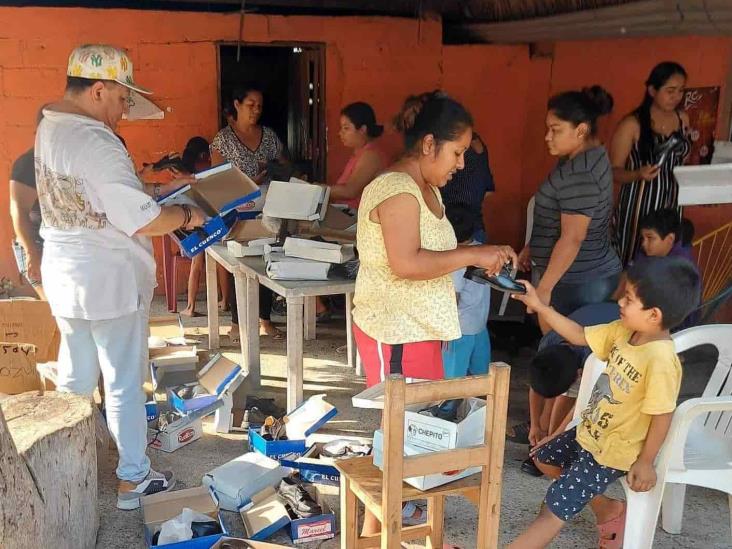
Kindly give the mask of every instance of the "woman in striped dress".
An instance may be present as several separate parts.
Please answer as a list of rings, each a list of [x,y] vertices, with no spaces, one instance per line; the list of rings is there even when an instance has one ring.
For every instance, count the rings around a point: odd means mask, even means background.
[[[645,83],[647,87],[644,99],[640,106],[620,122],[613,138],[610,155],[616,184],[621,186],[613,219],[613,240],[624,267],[635,257],[640,241],[638,225],[641,219],[650,213],[658,210],[678,207],[678,185],[673,173],[674,166],[682,165],[690,150],[690,143],[686,135],[688,126],[688,115],[678,110],[683,97],[687,74],[682,66],[674,62],[663,62],[654,67]],[[664,145],[671,139],[677,140],[677,144],[665,155],[660,155]]]

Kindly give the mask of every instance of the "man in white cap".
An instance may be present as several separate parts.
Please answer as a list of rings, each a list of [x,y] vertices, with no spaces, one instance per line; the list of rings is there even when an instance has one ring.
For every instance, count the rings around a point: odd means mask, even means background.
[[[149,310],[156,281],[156,268],[150,237],[202,225],[206,217],[200,209],[184,206],[160,207],[152,197],[156,190],[141,183],[123,144],[113,132],[129,105],[131,91],[151,93],[134,83],[131,60],[123,50],[111,46],[87,45],[76,48],[69,58],[66,89],[63,99],[47,107],[37,132],[35,148],[37,188],[42,220],[41,234],[45,245],[41,268],[46,294],[62,335],[58,366],[58,390],[91,395],[102,373],[105,391],[107,422],[120,454],[117,472],[119,483],[117,506],[122,509],[137,509],[141,496],[170,489],[174,483],[172,472],[154,472],[146,455],[147,431],[143,384],[148,356],[147,345]]]

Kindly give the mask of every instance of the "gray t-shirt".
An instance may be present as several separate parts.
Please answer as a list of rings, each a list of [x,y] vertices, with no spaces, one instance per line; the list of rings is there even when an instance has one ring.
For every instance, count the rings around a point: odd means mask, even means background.
[[[583,215],[591,218],[586,236],[574,261],[561,279],[560,283],[580,283],[588,280],[588,276],[600,278],[616,274],[621,271],[621,263],[611,243],[609,228],[613,204],[612,187],[612,169],[605,147],[599,146],[584,151],[574,158],[560,161],[540,187],[535,196],[534,220],[530,244],[532,260],[541,272],[545,271],[554,247],[561,234],[561,214]]]

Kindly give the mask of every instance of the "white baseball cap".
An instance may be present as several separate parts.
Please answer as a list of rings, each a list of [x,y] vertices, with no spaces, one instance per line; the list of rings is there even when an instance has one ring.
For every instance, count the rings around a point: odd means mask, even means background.
[[[151,91],[136,84],[133,79],[133,65],[125,50],[110,45],[88,44],[75,48],[68,59],[67,76],[91,79],[113,81],[141,94],[151,94]]]

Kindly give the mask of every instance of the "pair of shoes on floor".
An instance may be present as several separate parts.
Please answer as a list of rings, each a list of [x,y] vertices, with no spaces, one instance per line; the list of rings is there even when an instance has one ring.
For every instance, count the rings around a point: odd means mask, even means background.
[[[249,395],[246,400],[244,413],[241,428],[246,430],[251,426],[264,424],[268,416],[275,418],[283,417],[285,414],[285,410],[276,405],[274,399],[268,398],[261,398]]]
[[[173,473],[169,471],[156,472],[151,468],[146,477],[138,483],[120,480],[118,488],[117,508],[124,510],[133,510],[139,508],[141,497],[171,490],[175,485],[175,479]]]
[[[322,456],[337,459],[342,459],[354,457],[366,456],[371,453],[371,446],[366,444],[361,444],[354,441],[343,439],[338,439],[324,444],[320,454]]]
[[[296,516],[300,518],[308,518],[322,514],[322,508],[312,497],[300,482],[290,477],[284,477],[281,481],[278,487],[278,495],[283,500]]]
[[[268,441],[287,440],[285,422],[272,416],[267,416],[262,425],[260,433],[263,438]]]

